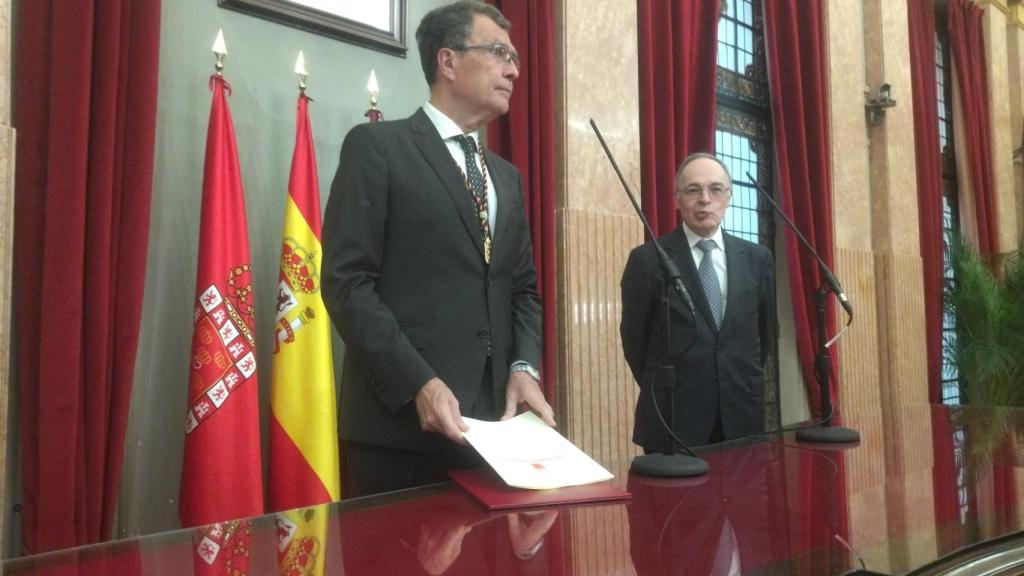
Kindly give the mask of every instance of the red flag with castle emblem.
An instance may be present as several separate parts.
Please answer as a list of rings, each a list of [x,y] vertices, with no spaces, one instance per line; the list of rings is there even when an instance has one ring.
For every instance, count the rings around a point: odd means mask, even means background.
[[[180,491],[179,514],[182,527],[194,526],[262,514],[263,502],[254,323],[254,303],[244,200],[234,131],[226,95],[231,86],[218,73],[210,79],[213,98],[209,122],[204,172],[190,377],[189,381],[185,447]]]

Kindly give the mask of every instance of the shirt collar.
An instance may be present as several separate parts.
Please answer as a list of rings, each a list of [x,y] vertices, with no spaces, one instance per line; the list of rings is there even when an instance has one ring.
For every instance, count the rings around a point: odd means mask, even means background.
[[[696,245],[700,240],[704,238],[693,231],[683,222],[680,223],[687,238],[688,244],[691,250],[696,249]],[[718,248],[724,250],[724,240],[721,226],[719,226],[712,236],[708,237],[709,239],[714,240]]]
[[[463,135],[463,131],[455,121],[435,107],[428,101],[423,106],[424,111],[435,127],[442,139],[446,141],[454,137]],[[477,130],[467,134],[473,138],[475,143],[479,141]]]

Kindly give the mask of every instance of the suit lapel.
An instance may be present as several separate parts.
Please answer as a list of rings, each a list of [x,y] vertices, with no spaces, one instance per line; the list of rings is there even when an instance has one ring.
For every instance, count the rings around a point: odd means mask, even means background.
[[[426,114],[421,108],[411,118],[412,136],[415,144],[444,185],[464,226],[481,256],[483,256],[483,243],[479,224],[475,214],[475,207],[467,189],[463,176],[448,151],[447,146]]]
[[[706,324],[717,334],[718,329],[716,325],[695,265],[690,247],[684,230],[679,225],[668,237],[669,241],[664,244],[666,251],[680,269],[684,285],[690,294],[696,309],[704,318]]]
[[[747,246],[730,235],[723,232],[724,249],[726,257],[727,291],[726,308],[722,323],[723,329],[734,314],[730,311],[736,309],[741,297],[739,293],[744,284],[744,275],[752,273],[746,264],[747,260]]]

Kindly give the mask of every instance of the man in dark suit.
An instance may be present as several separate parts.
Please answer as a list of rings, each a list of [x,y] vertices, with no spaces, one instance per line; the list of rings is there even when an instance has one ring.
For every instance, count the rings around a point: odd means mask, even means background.
[[[641,390],[637,404],[633,441],[650,453],[664,449],[666,433],[653,403],[654,380],[660,366],[671,365],[675,367],[675,383],[672,389],[674,432],[687,445],[703,445],[764,430],[765,419],[763,391],[764,369],[774,328],[773,260],[768,249],[723,232],[720,225],[730,202],[732,181],[726,166],[711,154],[697,153],[683,160],[676,174],[675,201],[683,222],[677,229],[659,239],[668,254],[680,270],[684,286],[692,297],[696,310],[692,315],[675,293],[669,294],[670,351],[664,352],[665,315],[660,300],[666,286],[653,244],[645,244],[632,250],[621,280],[622,314],[620,329],[625,357]]]
[[[465,444],[463,415],[489,420],[512,417],[521,403],[527,405],[553,426],[553,414],[539,387],[542,321],[530,236],[523,205],[520,174],[511,164],[483,149],[476,131],[506,111],[519,68],[519,57],[508,36],[509,23],[494,6],[463,0],[428,12],[417,31],[417,40],[431,99],[408,119],[356,126],[346,137],[325,214],[323,280],[325,304],[346,345],[339,414],[343,461],[349,475],[349,497],[443,481],[449,469],[479,466],[482,460]]]

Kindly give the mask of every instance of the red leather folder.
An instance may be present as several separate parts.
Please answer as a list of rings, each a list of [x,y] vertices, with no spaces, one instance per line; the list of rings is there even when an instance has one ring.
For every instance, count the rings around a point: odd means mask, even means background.
[[[633,497],[629,492],[613,486],[608,482],[604,482],[546,490],[534,490],[509,487],[491,468],[477,470],[458,470],[448,472],[451,479],[474,497],[489,510],[502,510],[540,507],[573,504],[584,504],[628,500]]]

